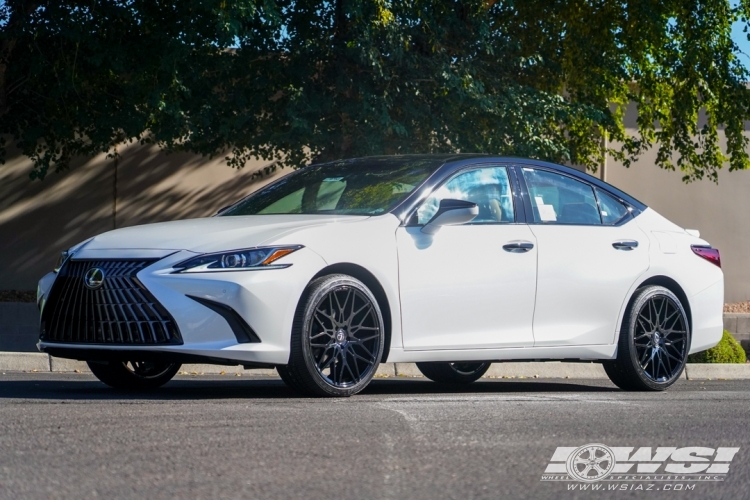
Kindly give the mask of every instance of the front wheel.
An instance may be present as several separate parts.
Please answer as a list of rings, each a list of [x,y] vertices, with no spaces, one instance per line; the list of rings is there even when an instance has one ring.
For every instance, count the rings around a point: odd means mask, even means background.
[[[425,362],[421,363],[417,363],[417,367],[424,376],[435,382],[449,384],[466,384],[474,382],[483,376],[487,371],[492,363],[489,362]]]
[[[102,382],[114,388],[128,390],[143,390],[154,389],[163,385],[172,379],[180,369],[181,364],[177,363],[142,362],[135,361],[125,362],[97,362],[89,361],[87,363],[92,373]]]
[[[625,315],[618,343],[618,351],[616,359],[603,362],[604,369],[614,384],[624,390],[661,391],[673,384],[683,372],[689,351],[691,338],[687,315],[679,299],[669,290],[660,286],[646,286],[636,291],[632,302]]]
[[[289,365],[276,367],[282,379],[292,388],[306,395],[321,396],[351,396],[361,391],[369,384],[379,365],[384,349],[385,333],[383,317],[377,300],[368,288],[360,281],[348,275],[336,274],[319,278],[310,283],[301,298],[293,324]]]

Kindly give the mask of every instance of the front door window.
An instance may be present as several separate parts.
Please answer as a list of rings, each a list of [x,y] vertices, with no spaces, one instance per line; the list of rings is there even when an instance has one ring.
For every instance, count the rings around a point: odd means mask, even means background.
[[[477,217],[471,221],[472,224],[491,223],[504,223],[515,222],[514,210],[508,174],[506,167],[490,167],[470,170],[459,174],[441,186],[426,199],[417,212],[419,225],[427,224],[437,211],[441,200],[446,199],[453,199],[473,202],[478,205],[479,213]]]

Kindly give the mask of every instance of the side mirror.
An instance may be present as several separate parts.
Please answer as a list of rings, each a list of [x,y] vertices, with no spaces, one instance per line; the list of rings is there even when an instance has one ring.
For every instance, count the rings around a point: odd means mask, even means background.
[[[424,233],[431,235],[436,234],[441,227],[447,225],[459,225],[471,221],[477,216],[479,211],[476,203],[461,200],[449,199],[444,199],[440,201],[438,210],[432,218],[425,224],[421,230]]]

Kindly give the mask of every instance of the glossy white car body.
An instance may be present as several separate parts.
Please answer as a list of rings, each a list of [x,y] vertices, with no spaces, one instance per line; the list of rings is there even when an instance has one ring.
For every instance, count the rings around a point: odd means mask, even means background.
[[[604,360],[616,357],[618,335],[628,303],[634,292],[645,283],[676,285],[689,315],[692,334],[691,353],[713,347],[722,336],[723,276],[720,268],[694,254],[690,245],[709,245],[648,208],[644,207],[627,223],[617,226],[549,225],[529,223],[444,226],[433,236],[422,233],[419,226],[407,225],[408,212],[395,212],[374,216],[317,215],[251,215],[176,221],[120,229],[99,235],[71,249],[74,260],[125,259],[159,259],[138,273],[137,278],[173,317],[183,340],[181,345],[133,346],[39,342],[39,350],[85,360],[81,350],[143,350],[194,355],[208,362],[231,362],[248,365],[283,365],[289,361],[292,324],[302,292],[316,276],[337,272],[354,275],[374,290],[383,311],[387,332],[385,358],[390,362],[565,359]],[[173,265],[200,254],[276,245],[303,245],[302,249],[279,259],[287,268],[205,273],[175,273]],[[570,169],[535,161],[501,158],[456,156],[440,158],[434,174],[442,176],[481,164],[541,166],[574,175]],[[187,296],[206,299],[232,308],[257,334],[261,342],[241,344],[225,318]],[[503,252],[503,245],[514,240],[532,241],[534,247],[526,253]],[[43,308],[56,276],[53,272],[40,281],[39,298]],[[640,244],[631,251],[617,251],[611,244],[620,240],[635,240]],[[600,187],[607,185],[578,172],[577,178]],[[427,184],[417,196],[423,200],[432,188]]]

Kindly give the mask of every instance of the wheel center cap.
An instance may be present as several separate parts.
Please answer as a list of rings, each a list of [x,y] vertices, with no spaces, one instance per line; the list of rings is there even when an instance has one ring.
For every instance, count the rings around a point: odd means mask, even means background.
[[[335,339],[337,343],[342,343],[346,340],[347,336],[344,330],[340,328],[335,334]]]

